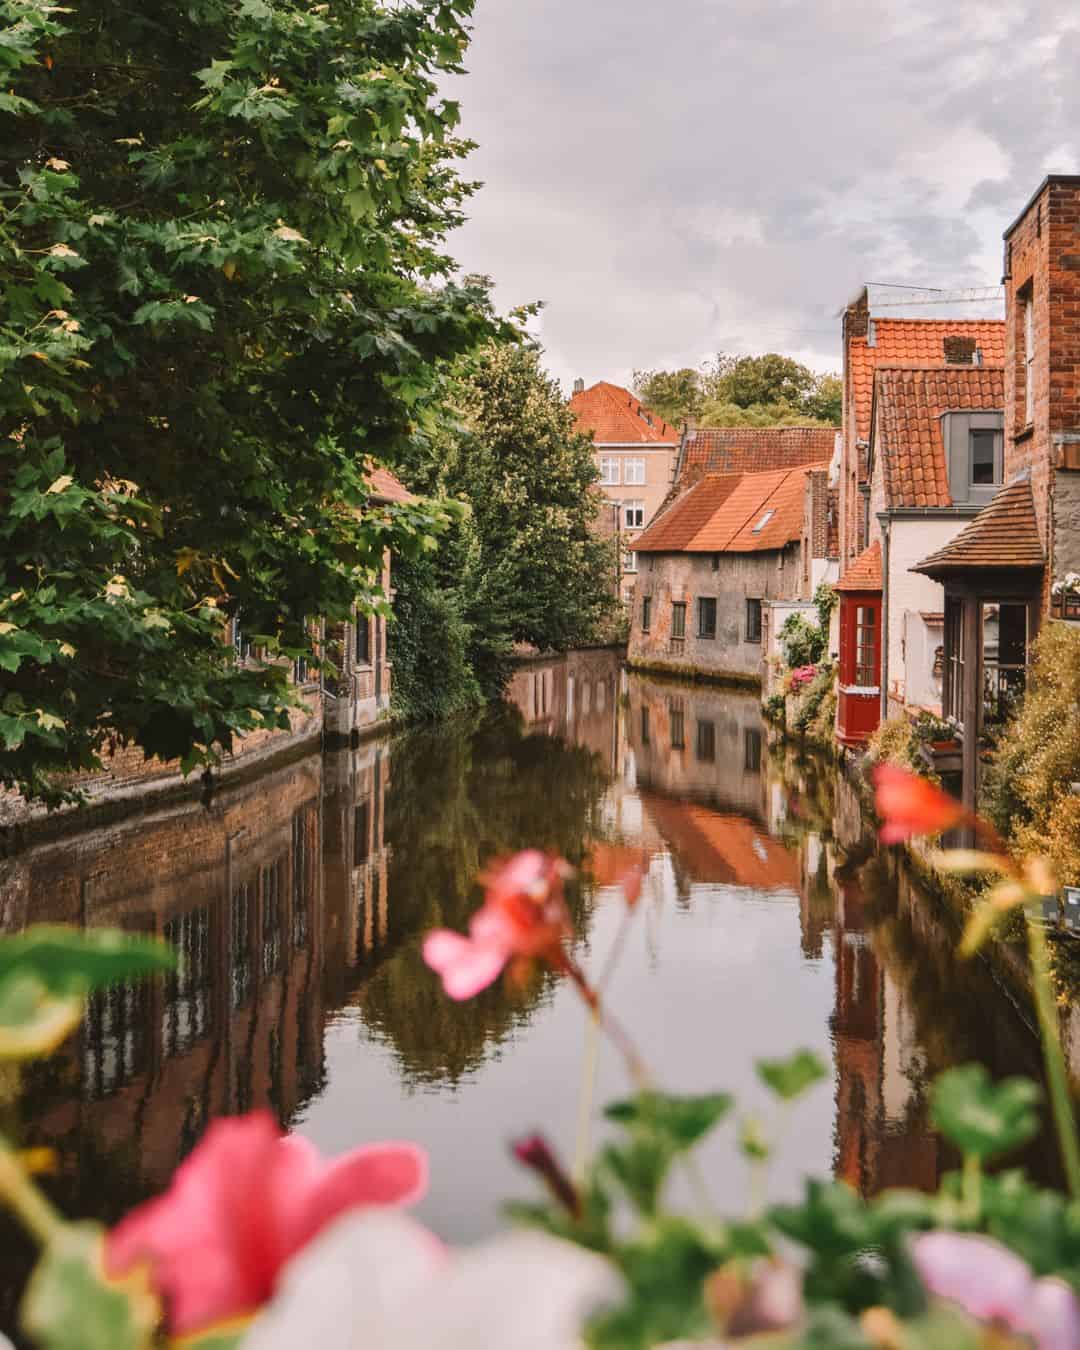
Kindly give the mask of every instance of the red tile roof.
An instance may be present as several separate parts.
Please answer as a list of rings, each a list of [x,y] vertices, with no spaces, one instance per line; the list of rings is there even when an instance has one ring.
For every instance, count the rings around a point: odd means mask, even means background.
[[[1001,489],[993,499],[966,528],[945,546],[920,562],[910,570],[937,578],[970,570],[1024,568],[1042,568],[1045,561],[1035,510],[1030,479],[1022,476]]]
[[[876,345],[868,346],[868,337],[852,338],[849,348],[850,373],[855,412],[855,440],[869,440],[875,367],[879,365],[905,363],[924,365],[945,365],[944,338],[950,336],[974,337],[986,363],[997,365],[1005,363],[1005,324],[1003,320],[973,320],[872,319]]]
[[[953,505],[949,487],[941,417],[945,412],[974,410],[1001,411],[1004,407],[1004,372],[1002,366],[878,366],[875,378],[875,422],[872,432],[871,459],[881,465],[888,507],[947,507]]]
[[[568,404],[577,419],[579,430],[591,436],[596,445],[658,444],[676,446],[680,440],[680,432],[668,424],[659,415],[644,407],[630,391],[608,382],[599,382],[590,388],[572,396]]]
[[[366,477],[373,501],[384,503],[406,503],[416,501],[416,497],[405,488],[392,472],[382,467],[374,467]]]
[[[706,476],[677,498],[634,542],[635,552],[748,552],[780,549],[800,538],[803,532],[807,471],[828,466],[819,464],[775,472]]]
[[[677,470],[679,491],[708,474],[748,473],[793,468],[805,465],[827,463],[833,455],[837,431],[833,428],[770,427],[766,428],[723,427],[697,429],[687,434]]]
[[[883,575],[881,545],[879,539],[875,541],[855,559],[841,580],[835,585],[838,592],[880,592],[883,588]]]

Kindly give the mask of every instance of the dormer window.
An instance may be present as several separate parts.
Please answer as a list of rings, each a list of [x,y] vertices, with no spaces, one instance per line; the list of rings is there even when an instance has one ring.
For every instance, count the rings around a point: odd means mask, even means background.
[[[947,413],[943,419],[943,426],[950,495],[954,504],[985,504],[993,498],[1003,481],[1003,414],[995,412]]]
[[[775,510],[770,508],[762,516],[753,527],[752,532],[756,534],[761,532],[773,517],[775,514]]]

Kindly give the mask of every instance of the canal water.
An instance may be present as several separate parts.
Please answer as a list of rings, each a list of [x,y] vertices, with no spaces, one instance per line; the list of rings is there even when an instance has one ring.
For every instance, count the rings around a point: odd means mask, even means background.
[[[779,1144],[770,1195],[790,1198],[808,1173],[839,1175],[867,1194],[889,1184],[932,1186],[951,1159],[928,1127],[927,1091],[934,1074],[954,1062],[979,1057],[997,1073],[1035,1071],[1035,1042],[982,966],[955,961],[955,929],[891,859],[873,853],[852,787],[829,766],[772,746],[754,694],[629,674],[609,651],[522,666],[502,707],[465,721],[298,762],[222,791],[209,805],[179,803],[27,850],[0,863],[0,930],[15,931],[32,918],[158,932],[180,949],[180,971],[165,981],[120,987],[95,998],[83,1028],[55,1058],[30,1070],[16,1123],[25,1142],[56,1149],[60,1172],[48,1184],[66,1211],[108,1222],[161,1188],[214,1116],[263,1106],[330,1154],[373,1139],[412,1138],[431,1154],[431,1189],[419,1212],[447,1240],[477,1240],[497,1227],[501,1203],[532,1190],[508,1155],[513,1137],[542,1127],[565,1156],[601,1132],[597,1108],[627,1088],[619,1058],[602,1046],[594,1077],[588,1021],[572,988],[548,976],[514,992],[496,988],[466,1005],[449,1003],[419,956],[423,934],[435,925],[463,929],[480,896],[474,879],[488,859],[534,845],[559,852],[578,872],[570,894],[581,960],[595,972],[604,967],[625,919],[619,880],[635,864],[645,869],[645,884],[609,987],[609,1000],[662,1083],[674,1090],[731,1090],[742,1114],[772,1120],[752,1062],[809,1046],[829,1064],[828,1079],[808,1095]],[[748,1192],[731,1122],[708,1145],[702,1161],[718,1205],[735,1212]],[[5,1229],[0,1322],[9,1327],[28,1255]]]

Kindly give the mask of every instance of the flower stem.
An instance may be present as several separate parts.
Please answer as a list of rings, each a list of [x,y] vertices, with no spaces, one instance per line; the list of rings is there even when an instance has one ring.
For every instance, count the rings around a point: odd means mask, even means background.
[[[1078,1144],[1075,1118],[1061,1043],[1059,1022],[1050,969],[1048,946],[1041,922],[1030,913],[1026,915],[1034,997],[1042,1043],[1051,1107],[1060,1148],[1069,1192],[1074,1201],[1080,1201],[1080,1148]]]
[[[601,1026],[596,1011],[590,1011],[586,1027],[575,1149],[572,1171],[573,1182],[579,1185],[583,1182],[587,1171],[597,1068],[598,1064]]]
[[[964,1155],[962,1175],[962,1193],[963,1207],[967,1218],[973,1224],[978,1224],[982,1211],[982,1168],[980,1158],[974,1154]]]
[[[25,1229],[43,1246],[47,1246],[55,1237],[64,1222],[43,1193],[34,1183],[24,1169],[15,1153],[7,1142],[0,1137],[0,1200],[17,1216]]]

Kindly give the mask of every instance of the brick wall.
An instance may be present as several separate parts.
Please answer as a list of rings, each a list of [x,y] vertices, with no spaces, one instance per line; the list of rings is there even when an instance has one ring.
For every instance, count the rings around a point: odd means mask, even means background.
[[[840,575],[844,574],[849,564],[860,553],[859,520],[862,509],[858,489],[860,470],[851,361],[851,344],[853,340],[866,340],[869,324],[868,300],[865,292],[845,310],[842,327],[843,347],[843,408],[841,464],[839,491],[840,535]]]
[[[1046,582],[1080,565],[1080,274],[1080,178],[1050,178],[1006,233],[1006,270],[1005,479],[1029,469],[1041,535],[1050,562]],[[1032,417],[1028,421],[1025,368],[1025,302],[1031,303],[1034,346]]]
[[[746,641],[746,599],[798,598],[801,588],[800,545],[794,544],[782,551],[719,555],[719,567],[714,571],[712,554],[645,554],[642,559],[632,619],[629,652],[631,662],[761,679],[763,643]],[[699,637],[698,598],[715,597],[717,604],[716,636],[712,639]],[[681,644],[671,634],[674,603],[686,604],[685,637]],[[642,631],[642,608],[645,597],[651,598],[650,631]]]

